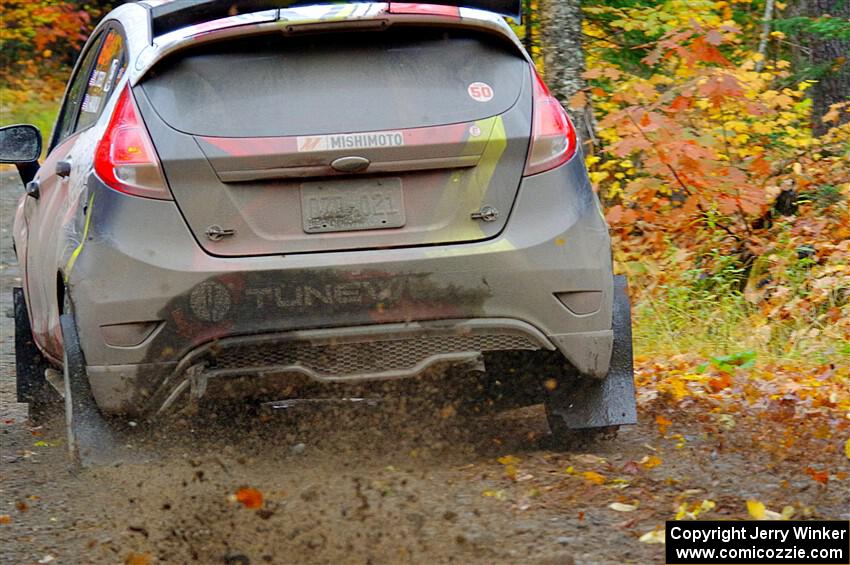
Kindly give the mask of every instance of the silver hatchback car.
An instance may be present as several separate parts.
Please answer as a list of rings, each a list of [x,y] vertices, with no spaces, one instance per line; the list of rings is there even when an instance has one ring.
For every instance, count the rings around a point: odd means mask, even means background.
[[[635,423],[629,308],[625,281],[613,276],[609,235],[597,198],[591,190],[574,129],[561,104],[549,94],[523,47],[501,15],[520,8],[515,0],[433,1],[429,4],[361,3],[298,6],[282,1],[150,0],[122,5],[102,20],[85,46],[70,79],[43,164],[37,163],[42,137],[32,126],[9,126],[0,130],[0,159],[17,164],[27,188],[15,213],[14,240],[25,283],[15,291],[18,396],[38,413],[57,388],[64,388],[69,411],[77,418],[93,412],[153,417],[196,401],[232,379],[248,380],[274,395],[277,384],[291,382],[361,382],[416,376],[435,366],[484,372],[502,397],[517,403],[545,402],[553,435],[567,437],[575,430]]]

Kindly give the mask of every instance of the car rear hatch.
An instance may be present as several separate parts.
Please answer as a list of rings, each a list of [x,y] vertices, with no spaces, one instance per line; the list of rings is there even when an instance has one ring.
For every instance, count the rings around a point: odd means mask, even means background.
[[[473,30],[394,26],[382,31],[295,36],[263,35],[184,50],[158,64],[133,91],[158,153],[173,196],[196,239],[210,253],[229,257],[470,242],[496,236],[505,225],[523,174],[531,129],[531,87],[529,65],[516,48],[505,40]],[[487,221],[472,217],[487,207],[499,212]]]

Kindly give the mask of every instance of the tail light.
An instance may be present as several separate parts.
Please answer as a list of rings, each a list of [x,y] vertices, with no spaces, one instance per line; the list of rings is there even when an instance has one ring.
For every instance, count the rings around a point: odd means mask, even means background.
[[[155,150],[145,127],[141,120],[128,85],[120,95],[105,133],[98,145],[95,156],[95,170],[99,177],[110,187],[121,192],[142,197],[167,200],[172,199],[164,178]]]
[[[533,124],[531,144],[525,171],[526,176],[548,171],[565,163],[575,154],[577,142],[576,132],[566,112],[557,99],[552,96],[536,72],[532,68],[533,82]]]

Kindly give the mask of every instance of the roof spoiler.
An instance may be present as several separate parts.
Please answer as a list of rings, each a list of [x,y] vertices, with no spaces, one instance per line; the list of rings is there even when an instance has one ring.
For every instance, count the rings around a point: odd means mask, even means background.
[[[173,0],[154,5],[150,10],[153,36],[158,36],[185,27],[222,18],[265,10],[298,6],[339,3],[339,2],[315,0],[309,1],[299,0]],[[512,17],[518,20],[521,14],[521,0],[426,0],[423,4],[464,7],[478,9]]]

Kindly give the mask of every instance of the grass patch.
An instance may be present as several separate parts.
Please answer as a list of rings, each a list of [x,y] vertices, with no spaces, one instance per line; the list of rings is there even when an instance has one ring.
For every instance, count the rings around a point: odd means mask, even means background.
[[[747,301],[742,294],[733,292],[720,294],[697,290],[687,286],[665,286],[651,295],[643,295],[633,308],[635,353],[639,355],[670,355],[693,354],[707,358],[732,355],[745,351],[756,351],[760,361],[803,361],[819,365],[831,363],[846,365],[850,364],[850,343],[840,335],[831,335],[828,328],[804,319],[771,320],[757,307]]]
[[[61,100],[61,91],[54,99],[46,98],[42,95],[31,94],[6,87],[0,87],[0,124],[7,125],[25,123],[34,125],[40,129],[45,140],[45,144],[51,133]]]

